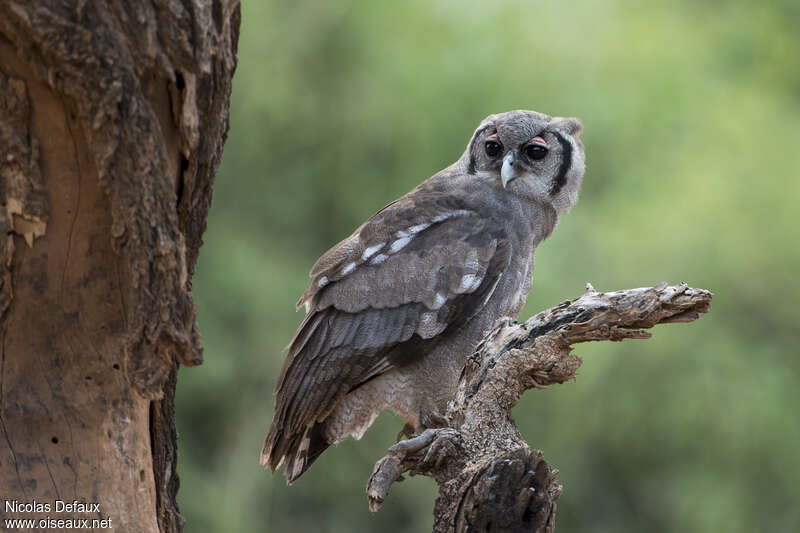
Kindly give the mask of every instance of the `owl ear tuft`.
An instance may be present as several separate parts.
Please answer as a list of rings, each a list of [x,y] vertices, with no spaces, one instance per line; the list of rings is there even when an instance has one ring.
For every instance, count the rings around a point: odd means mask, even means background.
[[[554,117],[552,121],[557,128],[573,136],[578,136],[582,133],[583,129],[582,124],[579,119],[575,118]]]

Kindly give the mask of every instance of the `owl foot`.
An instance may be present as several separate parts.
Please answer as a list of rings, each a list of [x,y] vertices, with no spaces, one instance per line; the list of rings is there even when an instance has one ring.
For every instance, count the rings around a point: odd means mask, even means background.
[[[412,475],[433,472],[443,472],[443,467],[450,471],[444,475],[454,476],[460,467],[465,453],[462,437],[457,430],[450,428],[425,429],[421,434],[399,442],[392,446],[384,457],[376,463],[367,485],[367,491],[370,509],[373,513],[379,509],[388,493],[390,485],[403,479],[402,473],[408,472]]]
[[[411,468],[412,475],[425,471],[439,470],[444,461],[457,456],[457,450],[460,444],[460,437],[457,430],[450,428],[436,428],[434,429],[426,429],[422,434],[397,443],[390,448],[390,452],[402,457],[402,460],[407,460],[416,454],[421,454],[424,450],[424,456],[420,459],[413,460],[416,464]]]
[[[435,433],[433,440],[428,447],[424,457],[412,471],[412,474],[425,471],[440,471],[445,462],[459,456],[458,450],[461,446],[460,436],[457,430],[449,428],[434,429]]]

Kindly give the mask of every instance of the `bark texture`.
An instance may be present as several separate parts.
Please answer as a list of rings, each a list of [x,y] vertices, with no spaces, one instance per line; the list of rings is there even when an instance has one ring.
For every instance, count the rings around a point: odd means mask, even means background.
[[[455,532],[552,532],[555,526],[556,502],[563,489],[556,481],[557,470],[552,469],[538,451],[530,450],[516,426],[510,413],[525,391],[576,378],[581,359],[571,353],[572,345],[585,341],[639,339],[651,336],[645,329],[662,323],[690,322],[709,310],[712,295],[709,291],[693,289],[684,284],[673,286],[664,285],[599,294],[589,284],[586,294],[538,314],[521,325],[507,319],[499,321],[466,363],[456,396],[449,406],[445,417],[446,427],[426,430],[423,434],[395,445],[376,465],[367,485],[370,509],[377,512],[387,495],[390,487],[405,472],[430,476],[439,484],[439,495],[435,507],[434,533]]]
[[[228,127],[228,108],[241,13],[237,0],[149,0],[141,2],[118,0],[0,0],[0,409],[0,486],[4,498],[25,503],[81,500],[101,504],[99,513],[9,512],[0,501],[0,518],[110,518],[115,531],[155,532],[180,531],[183,524],[174,499],[178,488],[173,400],[178,364],[197,365],[202,359],[190,282],[205,226],[213,182]]]

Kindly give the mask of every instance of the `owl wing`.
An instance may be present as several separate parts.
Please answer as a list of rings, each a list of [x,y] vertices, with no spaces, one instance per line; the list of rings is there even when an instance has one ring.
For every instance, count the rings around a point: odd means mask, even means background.
[[[408,364],[422,356],[449,328],[464,324],[481,309],[491,295],[510,260],[510,246],[502,224],[494,224],[449,196],[433,193],[416,195],[412,192],[377,213],[349,237],[324,254],[311,270],[312,283],[297,304],[307,308],[307,314],[289,345],[287,357],[276,390],[276,411],[262,454],[262,464],[268,464],[273,471],[286,459],[289,483],[297,478],[328,445],[320,426],[342,397],[378,375],[392,368]]]

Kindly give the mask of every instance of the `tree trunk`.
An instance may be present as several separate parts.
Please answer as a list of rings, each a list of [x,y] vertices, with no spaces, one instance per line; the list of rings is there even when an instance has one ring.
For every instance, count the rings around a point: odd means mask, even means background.
[[[86,526],[136,532],[181,531],[183,522],[174,499],[177,491],[174,394],[178,364],[197,365],[202,359],[190,282],[205,226],[213,182],[228,126],[228,108],[241,13],[237,0],[152,0],[143,3],[120,0],[0,0],[0,431],[0,520],[17,518],[36,521],[34,527],[63,528],[56,520],[87,520]],[[57,503],[77,500],[88,505],[71,509]]]
[[[484,338],[466,364],[455,397],[448,407],[445,427],[427,430],[421,435],[398,443],[376,464],[367,486],[370,509],[376,512],[383,503],[391,485],[405,472],[430,476],[439,484],[439,493],[434,512],[434,533],[469,532],[553,532],[555,527],[557,504],[562,488],[556,481],[557,470],[551,469],[540,451],[532,451],[520,434],[510,413],[526,389],[540,388],[574,379],[582,361],[570,351],[573,344],[590,341],[647,338],[651,335],[642,329],[664,323],[691,322],[709,310],[712,295],[709,291],[693,289],[683,284],[672,286],[663,284],[656,287],[624,290],[610,293],[597,293],[589,284],[586,295],[540,313],[522,324],[502,319]]]

